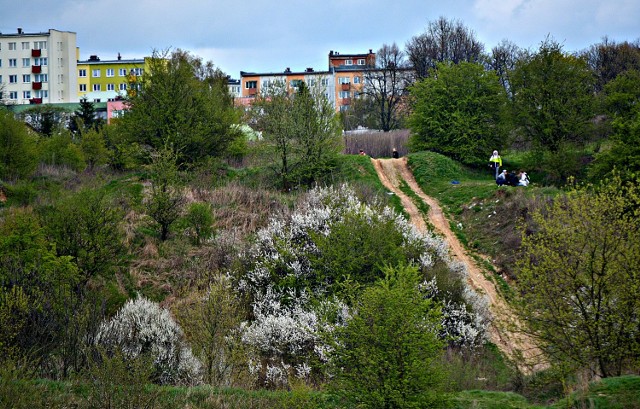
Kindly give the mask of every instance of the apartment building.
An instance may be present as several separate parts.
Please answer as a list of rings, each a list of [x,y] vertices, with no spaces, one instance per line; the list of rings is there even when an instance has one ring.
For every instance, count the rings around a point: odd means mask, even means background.
[[[310,87],[320,87],[327,96],[328,100],[332,103],[337,111],[349,109],[353,98],[357,97],[363,86],[363,76],[365,71],[375,66],[375,54],[370,49],[368,53],[360,54],[341,54],[330,50],[328,69],[324,71],[316,71],[312,68],[308,68],[303,71],[296,72],[287,67],[283,72],[273,73],[254,73],[241,71],[241,96],[235,100],[240,105],[249,105],[255,96],[263,92],[271,85],[276,82],[286,85],[291,92],[295,91],[302,80]]]
[[[17,105],[51,103],[63,103],[78,102],[76,67],[77,60],[76,33],[51,29],[47,32],[26,33],[19,27],[15,33],[0,33],[0,89],[3,93],[1,98],[4,103]]]
[[[77,66],[77,88],[76,92],[79,99],[85,98],[92,102],[106,102],[118,100],[125,96],[130,85],[130,81],[143,74],[145,65],[145,59],[123,59],[119,52],[117,58],[110,60],[102,60],[96,55],[91,55],[87,61],[78,61]]]

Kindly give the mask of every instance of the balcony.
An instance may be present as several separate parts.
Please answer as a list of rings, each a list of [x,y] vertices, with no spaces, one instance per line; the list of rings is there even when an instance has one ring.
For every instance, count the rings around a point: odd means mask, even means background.
[[[257,93],[257,88],[249,88],[248,90],[248,94],[251,96],[255,96]]]
[[[346,105],[350,105],[351,103],[351,98],[342,98],[341,101],[341,105],[345,106]]]
[[[38,58],[36,57],[41,57],[41,50],[39,49],[32,49],[31,52],[31,57]]]
[[[31,67],[31,72],[35,74],[38,74],[42,72],[42,67],[38,65],[35,65]]]
[[[42,98],[32,98],[29,100],[30,104],[42,104]]]
[[[35,90],[41,90],[42,88],[42,82],[32,82],[32,89]]]
[[[344,91],[349,91],[350,89],[350,85],[352,84],[348,83],[344,83],[342,84],[341,85],[341,90]]]

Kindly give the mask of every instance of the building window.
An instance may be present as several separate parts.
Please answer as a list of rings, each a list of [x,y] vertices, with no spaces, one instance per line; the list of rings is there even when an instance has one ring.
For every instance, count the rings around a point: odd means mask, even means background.
[[[48,60],[46,57],[44,58],[34,58],[34,65],[39,66],[47,66]]]
[[[31,82],[31,78],[30,74],[23,74],[23,83],[29,83]]]
[[[300,87],[303,81],[298,79],[295,79],[290,81],[290,86],[294,88],[296,88]]]
[[[35,97],[38,98],[48,98],[48,90],[39,90],[35,92]]]
[[[101,101],[101,99],[99,98],[95,99],[92,101],[95,103],[100,103]]]
[[[93,91],[101,91],[101,85],[99,84],[93,84]]]
[[[9,42],[8,45],[10,51],[12,50],[16,50],[16,42]]]
[[[2,82],[2,75],[0,75],[0,85]],[[0,97],[0,99],[1,99],[1,98]]]
[[[345,65],[353,65],[353,60],[349,59],[345,60]]]
[[[86,77],[87,75],[87,70],[85,69],[79,69],[79,77]]]
[[[350,91],[340,91],[339,93],[339,97],[342,98],[350,98],[351,96],[351,95]]]
[[[245,88],[248,89],[253,89],[257,88],[257,81],[247,81],[245,84]]]
[[[82,92],[86,92],[87,88],[87,85],[85,84],[79,84],[79,91]]]
[[[2,66],[2,61],[0,58],[0,69]]]
[[[109,69],[106,69],[106,76],[109,77],[114,77],[115,73],[115,70],[111,68],[107,68]]]
[[[9,99],[16,100],[18,99],[18,92],[16,91],[10,91],[9,94]]]
[[[321,81],[321,85],[324,86],[328,86],[329,80],[327,78],[323,78]]]
[[[22,42],[22,50],[30,50],[30,44],[27,40],[27,42]]]
[[[355,76],[353,79],[354,84],[360,84],[361,80],[362,79],[358,76]]]
[[[9,83],[17,83],[18,81],[18,76],[16,75],[9,75]]]
[[[33,46],[34,49],[39,50],[45,50],[47,49],[47,45],[46,41],[34,41]]]
[[[115,85],[113,84],[107,84],[107,90],[110,91],[114,91],[115,89]]]
[[[143,74],[143,69],[141,68],[136,68],[131,70],[131,73],[136,76],[139,76]]]
[[[14,59],[9,59],[9,67],[17,67],[17,59],[13,58]]]
[[[119,71],[119,76],[123,77],[127,76],[127,69],[125,68],[120,68]]]
[[[366,60],[364,59],[358,59],[357,62],[358,65],[364,65],[366,64]]]
[[[35,74],[34,77],[34,81],[39,82],[48,82],[48,74]]]
[[[93,69],[92,72],[92,77],[97,78],[101,76],[101,74],[100,69]]]
[[[119,90],[122,91],[126,91],[127,87],[127,84],[125,83],[121,83],[119,86]]]
[[[24,58],[23,57],[22,62],[23,67],[30,67],[31,63],[31,59],[29,58]]]
[[[23,91],[23,98],[26,99],[30,99],[31,97],[31,91]]]
[[[351,78],[349,77],[339,77],[339,84],[350,84],[351,82]]]

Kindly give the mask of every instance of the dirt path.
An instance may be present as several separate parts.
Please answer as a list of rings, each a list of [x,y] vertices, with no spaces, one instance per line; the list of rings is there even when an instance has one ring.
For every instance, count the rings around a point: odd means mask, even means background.
[[[547,366],[543,359],[540,351],[530,339],[523,334],[514,330],[517,326],[517,319],[510,307],[496,290],[493,282],[486,278],[483,271],[468,254],[458,239],[449,227],[449,223],[437,201],[424,193],[415,180],[406,163],[406,158],[399,159],[372,159],[373,164],[383,185],[399,197],[403,206],[410,217],[410,221],[422,232],[427,232],[428,226],[414,202],[405,194],[399,188],[401,180],[405,181],[408,185],[430,208],[428,216],[429,223],[433,225],[437,232],[443,236],[449,245],[453,257],[463,263],[467,267],[469,283],[478,293],[484,294],[488,298],[493,319],[489,334],[490,340],[499,347],[501,351],[513,360],[523,372],[528,373]]]

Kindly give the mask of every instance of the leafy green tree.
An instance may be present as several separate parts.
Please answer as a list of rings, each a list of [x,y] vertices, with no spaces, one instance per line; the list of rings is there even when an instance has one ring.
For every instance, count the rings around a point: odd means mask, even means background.
[[[586,138],[594,111],[594,77],[585,60],[565,53],[557,42],[548,39],[541,44],[537,53],[519,60],[511,78],[511,89],[513,96],[513,113],[515,123],[526,138],[535,148],[554,152],[558,152],[565,142],[583,142]]]
[[[108,276],[114,273],[116,269],[124,265],[126,254],[126,249],[124,245],[124,235],[120,223],[124,216],[123,210],[114,204],[104,191],[89,189],[85,189],[61,200],[50,208],[43,212],[47,235],[55,245],[57,254],[61,256],[71,256],[77,264],[84,282],[98,275]]]
[[[272,167],[279,181],[283,190],[289,190],[294,181],[309,185],[320,175],[333,167],[337,155],[341,150],[341,141],[339,131],[339,120],[325,95],[318,89],[311,89],[302,82],[297,90],[290,90],[285,83],[276,83],[256,98],[252,105],[251,118],[257,130],[262,132],[264,144],[268,152],[276,154],[277,160]]]
[[[82,134],[80,138],[80,142],[79,146],[83,154],[84,158],[89,170],[93,170],[97,166],[107,163],[109,152],[106,146],[105,139],[102,131],[91,129]]]
[[[225,154],[230,144],[241,135],[237,127],[231,126],[239,122],[239,112],[235,109],[226,85],[226,76],[209,62],[204,64],[201,59],[179,49],[169,55],[156,52],[148,59],[144,74],[140,80],[131,84],[132,88],[127,97],[127,113],[118,121],[129,141],[160,150],[168,142],[179,152],[178,163],[197,162],[209,156],[219,157]]]
[[[188,228],[192,231],[192,240],[194,245],[200,245],[204,239],[205,240],[211,237],[214,231],[213,226],[214,220],[211,207],[208,203],[193,203],[188,207],[185,219]]]
[[[631,70],[621,74],[605,85],[603,93],[606,112],[610,119],[613,132],[608,142],[596,156],[594,162],[590,165],[589,176],[594,180],[599,180],[608,175],[616,169],[623,174],[633,174],[640,171],[640,71]]]
[[[445,372],[438,364],[444,345],[437,336],[441,312],[433,302],[425,298],[418,288],[419,274],[416,268],[410,267],[385,268],[385,278],[365,290],[358,303],[356,312],[344,327],[338,329],[333,362],[335,369],[333,386],[340,395],[356,407],[367,408],[429,408],[446,407],[445,382]]]
[[[544,210],[534,212],[531,225],[527,229],[532,234],[523,234],[521,258],[517,266],[518,289],[517,305],[528,330],[537,340],[552,361],[569,368],[589,370],[593,375],[604,377],[621,375],[628,368],[637,368],[640,356],[640,338],[637,333],[640,326],[640,242],[637,237],[640,232],[640,192],[637,180],[627,183],[615,176],[595,189],[585,187],[572,189],[565,197],[559,197]]]
[[[155,223],[158,229],[160,240],[164,241],[168,238],[171,226],[180,216],[185,201],[181,188],[181,180],[178,167],[178,154],[171,148],[166,147],[152,155],[152,162],[148,167],[150,173],[151,185],[151,190],[146,201],[146,209],[147,213]]]
[[[25,125],[14,118],[10,112],[4,110],[0,110],[0,179],[10,179],[27,177],[34,172],[38,164],[37,141],[36,137],[30,134]]]
[[[5,213],[0,221],[0,321],[0,350],[0,356],[6,357],[10,354],[17,358],[29,356],[38,365],[50,360],[50,355],[61,346],[67,312],[67,307],[74,304],[76,290],[79,279],[77,268],[69,256],[57,256],[52,245],[47,241],[38,217],[31,209],[12,209]]]
[[[412,132],[410,143],[412,150],[431,150],[468,164],[478,165],[486,163],[489,154],[495,149],[500,149],[505,143],[505,133],[503,125],[507,100],[505,92],[495,72],[485,70],[481,65],[463,62],[458,64],[439,64],[433,75],[418,82],[412,87],[413,111],[409,119],[409,125]]]
[[[81,171],[85,169],[86,165],[81,147],[74,142],[68,130],[59,134],[51,136],[50,138],[42,139],[40,145],[40,161],[48,165],[65,166],[77,171]]]

